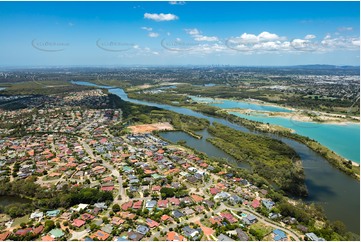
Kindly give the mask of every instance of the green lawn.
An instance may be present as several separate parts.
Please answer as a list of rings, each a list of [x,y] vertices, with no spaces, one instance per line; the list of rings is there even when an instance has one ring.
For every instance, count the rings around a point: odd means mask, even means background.
[[[29,215],[25,215],[25,216],[14,219],[14,224],[13,222],[12,227],[16,226],[20,226],[21,223],[27,223],[29,220]]]

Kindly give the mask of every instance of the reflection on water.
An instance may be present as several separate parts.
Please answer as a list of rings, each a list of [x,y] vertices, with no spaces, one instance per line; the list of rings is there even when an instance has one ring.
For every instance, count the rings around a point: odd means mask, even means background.
[[[305,145],[294,140],[282,137],[273,134],[255,133],[260,135],[265,135],[272,138],[283,141],[297,152],[301,158],[304,167],[314,167],[314,169],[305,169],[306,183],[309,193],[309,197],[305,200],[308,202],[316,202],[323,206],[329,219],[334,220],[340,220],[345,223],[348,229],[355,233],[360,234],[360,220],[360,183],[356,180],[346,175],[338,170],[328,163],[329,162],[313,151]],[[181,114],[188,115],[200,118],[205,118],[211,122],[218,122],[229,127],[245,132],[253,132],[242,126],[234,124],[224,119],[211,117],[186,108],[154,103],[129,98],[122,88],[113,88],[108,91],[117,95],[125,101],[143,105],[156,107],[176,112]],[[81,85],[98,86],[88,82],[72,82]],[[324,190],[327,192],[322,192]]]

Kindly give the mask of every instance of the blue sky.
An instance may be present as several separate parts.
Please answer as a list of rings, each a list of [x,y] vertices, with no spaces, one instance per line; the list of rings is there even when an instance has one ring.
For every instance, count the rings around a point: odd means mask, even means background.
[[[0,28],[1,32],[0,45],[0,66],[9,66],[110,65],[114,66],[133,65],[235,65],[264,66],[314,64],[359,65],[360,61],[359,51],[360,7],[359,2],[0,2]]]

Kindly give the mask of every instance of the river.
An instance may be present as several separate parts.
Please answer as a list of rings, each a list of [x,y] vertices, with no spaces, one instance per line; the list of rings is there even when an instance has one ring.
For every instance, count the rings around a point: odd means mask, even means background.
[[[310,149],[305,145],[301,143],[288,138],[281,137],[273,134],[265,134],[255,133],[259,135],[265,135],[283,141],[297,152],[301,158],[306,177],[305,181],[310,195],[304,200],[308,202],[314,202],[322,205],[325,210],[326,214],[330,220],[339,220],[343,221],[349,230],[360,235],[360,195],[359,182],[341,172],[329,164],[328,161],[315,152]],[[243,132],[253,132],[242,126],[234,124],[226,120],[219,118],[211,117],[195,111],[186,108],[138,100],[129,98],[123,89],[104,86],[98,86],[99,87],[109,89],[109,92],[118,96],[125,101],[143,105],[156,107],[186,115],[207,119],[211,122],[217,122]],[[72,81],[73,84],[92,86],[97,86],[93,83],[78,81]]]

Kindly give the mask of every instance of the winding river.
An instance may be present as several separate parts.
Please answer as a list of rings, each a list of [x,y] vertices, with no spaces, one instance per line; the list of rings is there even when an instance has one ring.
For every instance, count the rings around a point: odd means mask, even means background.
[[[305,145],[297,141],[272,134],[257,133],[249,130],[241,125],[237,125],[226,120],[205,115],[186,108],[138,100],[129,98],[123,89],[106,86],[100,86],[92,83],[79,81],[71,81],[74,84],[99,87],[108,89],[110,93],[115,94],[125,101],[131,102],[137,104],[156,107],[167,110],[173,111],[182,114],[206,119],[211,122],[217,122],[243,132],[254,133],[260,135],[266,135],[275,139],[283,141],[297,152],[301,158],[306,178],[305,181],[310,195],[304,200],[308,202],[314,202],[323,206],[327,215],[330,220],[340,220],[344,222],[349,230],[360,235],[360,195],[359,182],[341,172],[329,164],[328,161],[315,152],[310,149]]]

